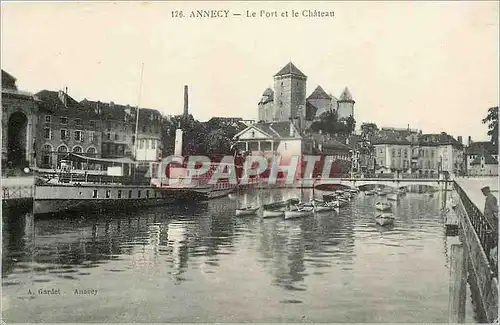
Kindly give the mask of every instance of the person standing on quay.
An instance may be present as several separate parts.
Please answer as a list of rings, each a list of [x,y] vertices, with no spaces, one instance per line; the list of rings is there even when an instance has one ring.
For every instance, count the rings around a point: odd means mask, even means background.
[[[490,251],[490,257],[496,261],[497,261],[498,255],[497,257],[498,251],[498,205],[497,198],[491,193],[490,188],[487,186],[481,189],[482,193],[486,198],[485,200],[484,217],[489,221],[493,228],[494,232],[494,237],[493,239],[495,243],[493,247]]]

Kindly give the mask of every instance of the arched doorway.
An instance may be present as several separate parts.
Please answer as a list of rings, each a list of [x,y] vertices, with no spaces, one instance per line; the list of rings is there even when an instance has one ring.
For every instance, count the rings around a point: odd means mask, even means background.
[[[27,117],[24,113],[20,112],[14,112],[10,117],[8,122],[7,131],[7,157],[8,165],[15,167],[24,167],[28,164],[26,155],[27,135],[27,127],[28,121]]]

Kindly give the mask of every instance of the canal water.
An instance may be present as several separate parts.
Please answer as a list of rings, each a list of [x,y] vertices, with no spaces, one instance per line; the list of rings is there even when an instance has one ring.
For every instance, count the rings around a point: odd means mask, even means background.
[[[449,287],[449,254],[450,240],[445,236],[444,219],[440,214],[443,192],[431,197],[416,193],[408,193],[394,208],[396,219],[394,226],[379,227],[374,221],[376,196],[360,194],[338,213],[334,212],[296,220],[264,219],[258,216],[235,217],[234,209],[243,204],[260,204],[293,197],[309,198],[313,193],[309,190],[264,190],[239,194],[189,206],[161,207],[103,215],[86,215],[76,214],[50,219],[36,219],[31,215],[3,215],[2,298],[3,320],[7,322],[298,322],[447,322]],[[466,323],[476,322],[468,288],[466,312]]]

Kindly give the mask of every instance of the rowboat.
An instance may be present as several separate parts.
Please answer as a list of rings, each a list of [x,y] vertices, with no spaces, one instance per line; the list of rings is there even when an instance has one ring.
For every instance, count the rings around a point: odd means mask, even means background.
[[[389,224],[393,224],[395,219],[395,218],[392,214],[388,213],[390,214],[380,214],[375,217],[375,219],[376,223],[382,226]]]
[[[297,204],[301,201],[298,199],[288,199],[288,200],[276,202],[271,203],[263,205],[263,209],[266,210],[273,210],[287,207],[287,206],[295,204]]]
[[[385,196],[388,194],[382,190],[377,190],[376,192],[378,196]]]
[[[365,195],[370,196],[375,194],[375,191],[369,190],[367,191],[365,191]]]
[[[387,195],[387,199],[393,201],[398,201],[399,199],[399,197],[397,193],[392,193]]]
[[[285,214],[285,219],[290,219],[304,217],[313,215],[314,211],[314,207],[304,206],[300,206],[292,210],[288,210],[284,212]]]
[[[375,205],[376,209],[380,211],[391,211],[392,207],[392,205],[390,203],[386,202],[377,202]]]
[[[285,210],[263,210],[262,215],[263,218],[271,218],[280,217],[284,217],[285,213]]]
[[[406,195],[407,191],[405,188],[402,188],[398,190],[398,194],[401,196]]]
[[[235,212],[236,216],[242,216],[255,215],[259,209],[259,207],[254,208],[250,207],[243,207],[241,208],[237,208]]]
[[[317,212],[327,212],[336,210],[338,207],[338,205],[333,202],[328,202],[330,203],[325,203],[317,205],[314,206],[314,211]]]

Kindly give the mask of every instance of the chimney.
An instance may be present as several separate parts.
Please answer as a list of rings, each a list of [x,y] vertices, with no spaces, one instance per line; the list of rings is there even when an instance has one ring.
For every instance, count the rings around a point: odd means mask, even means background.
[[[458,136],[457,139],[460,144],[462,144],[462,136]]]
[[[472,142],[471,136],[468,136],[468,146],[470,146]]]
[[[290,137],[294,137],[294,124],[292,120],[290,122],[290,130],[289,135]]]
[[[187,117],[189,113],[188,112],[188,106],[189,108],[188,101],[188,85],[184,85],[184,114],[183,112],[184,117]]]
[[[67,100],[66,102],[67,93],[61,90],[58,93],[59,100],[62,102],[65,107],[67,107]],[[67,87],[66,90],[67,92]]]

